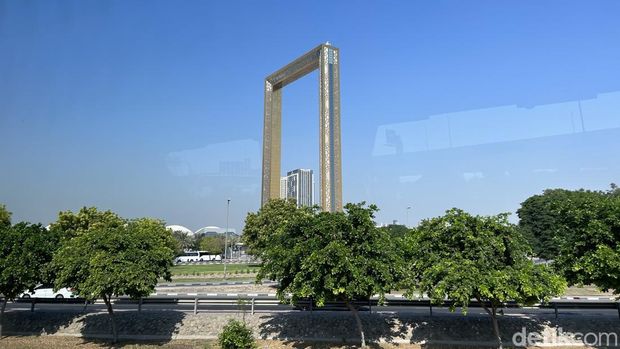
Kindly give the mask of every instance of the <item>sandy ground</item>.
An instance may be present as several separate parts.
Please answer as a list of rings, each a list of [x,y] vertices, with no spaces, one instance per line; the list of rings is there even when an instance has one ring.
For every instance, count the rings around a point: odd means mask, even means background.
[[[220,347],[215,340],[186,340],[154,341],[150,342],[146,341],[122,341],[115,345],[113,345],[108,342],[100,340],[91,340],[73,337],[35,336],[28,336],[24,337],[5,337],[0,340],[0,348],[7,349],[36,349],[47,348],[70,349],[91,349],[112,348],[135,349],[133,348],[148,349],[216,349]],[[304,349],[308,348],[327,349],[340,349],[359,348],[356,346],[346,346],[330,344],[307,342],[303,343],[295,342],[257,340],[258,349]],[[374,348],[393,349],[397,348],[426,349],[436,349],[459,348],[459,346],[434,345],[423,345],[425,346],[404,344],[397,345],[384,343],[380,345],[373,344],[369,348]],[[559,349],[575,348],[576,347],[553,347]],[[462,346],[460,348],[474,348],[470,346],[466,347]],[[530,347],[531,349],[540,347]]]
[[[160,287],[156,288],[156,292],[161,293],[275,293],[276,289],[275,285],[261,285],[251,284],[249,285],[232,285],[210,286],[190,286],[168,287]],[[614,293],[608,292],[601,292],[596,287],[590,286],[584,286],[582,287],[571,287],[565,292],[564,296],[597,296],[612,297]],[[404,293],[404,291],[396,291],[392,293],[399,294]]]
[[[232,285],[210,286],[165,287],[156,288],[157,293],[232,293],[275,293],[276,291],[275,285],[257,285],[251,284],[249,285]]]

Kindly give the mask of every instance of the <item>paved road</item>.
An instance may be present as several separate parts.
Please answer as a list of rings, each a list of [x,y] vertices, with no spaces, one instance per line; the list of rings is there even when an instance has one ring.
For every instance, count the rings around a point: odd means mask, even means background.
[[[145,300],[141,306],[141,311],[156,311],[169,310],[193,313],[195,305],[192,299],[179,300],[172,297],[166,297],[169,299]],[[208,299],[200,300],[197,308],[197,312],[239,312],[241,307],[237,304],[238,296],[217,297],[213,296]],[[44,303],[35,303],[35,311],[68,312],[84,312],[84,304],[80,302],[48,300]],[[278,304],[274,296],[270,295],[253,297],[256,301],[255,306],[255,312],[264,313],[301,311],[290,305]],[[566,308],[560,307],[557,315],[561,317],[574,316],[593,316],[618,317],[620,313],[617,309],[589,308]],[[430,315],[430,307],[421,305],[417,306],[390,305],[386,306],[363,306],[362,310],[367,312],[370,308],[374,312],[392,312],[425,315]],[[555,315],[555,308],[533,308],[508,308],[504,309],[505,314],[522,315]],[[126,300],[117,300],[114,305],[115,311],[136,311],[139,306],[138,302]],[[31,311],[31,303],[26,302],[7,303],[7,311]],[[433,316],[446,315],[460,316],[460,310],[458,307],[453,315],[447,307],[434,307],[432,309]],[[99,301],[94,304],[88,304],[85,308],[87,312],[106,312],[105,305]],[[596,306],[601,304],[591,300],[578,300],[571,303],[564,303],[565,306]],[[324,308],[313,308],[316,312],[335,311],[347,311],[341,304]],[[486,316],[485,310],[478,307],[471,307],[468,312],[469,316]],[[251,309],[251,303],[244,306],[249,313]]]
[[[172,283],[163,283],[157,284],[156,288],[184,287],[193,286],[191,287],[200,286],[215,286],[238,285],[251,285],[255,284],[255,281],[223,281],[221,282],[194,282]],[[274,285],[278,282],[270,281],[263,281],[261,285]]]

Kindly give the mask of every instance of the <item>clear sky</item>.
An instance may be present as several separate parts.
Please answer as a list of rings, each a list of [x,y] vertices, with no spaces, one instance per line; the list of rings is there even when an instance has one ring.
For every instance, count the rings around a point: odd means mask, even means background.
[[[14,214],[14,219],[50,223],[59,211],[91,206],[113,210],[126,217],[153,216],[194,229],[207,225],[226,226],[226,199],[231,198],[230,226],[241,230],[246,213],[259,207],[264,77],[320,43],[329,41],[341,51],[343,194],[345,202],[367,201],[380,205],[379,222],[408,221],[410,225],[455,206],[480,214],[514,212],[524,199],[549,187],[605,189],[612,182],[620,182],[620,24],[620,1],[299,1],[40,1],[0,0],[0,199]],[[286,87],[283,96],[283,172],[300,167],[318,169],[318,78],[316,72]]]

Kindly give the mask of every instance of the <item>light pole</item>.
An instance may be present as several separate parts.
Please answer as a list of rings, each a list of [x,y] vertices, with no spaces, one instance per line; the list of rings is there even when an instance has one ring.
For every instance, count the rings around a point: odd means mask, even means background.
[[[406,226],[408,229],[409,225],[409,211],[411,208],[411,206],[407,206],[406,211]]]
[[[227,277],[227,265],[228,261],[227,254],[228,239],[229,221],[229,211],[230,203],[231,199],[228,199],[227,202],[226,223],[225,239],[224,258],[225,258],[224,263],[224,279],[228,278]]]

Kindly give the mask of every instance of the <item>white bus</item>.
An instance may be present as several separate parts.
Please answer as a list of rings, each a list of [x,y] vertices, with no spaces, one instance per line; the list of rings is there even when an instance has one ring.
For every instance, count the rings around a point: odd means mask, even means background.
[[[213,254],[207,251],[195,251],[193,252],[186,252],[182,255],[176,257],[175,260],[176,263],[200,262],[211,261],[222,261],[222,256],[218,254]]]

